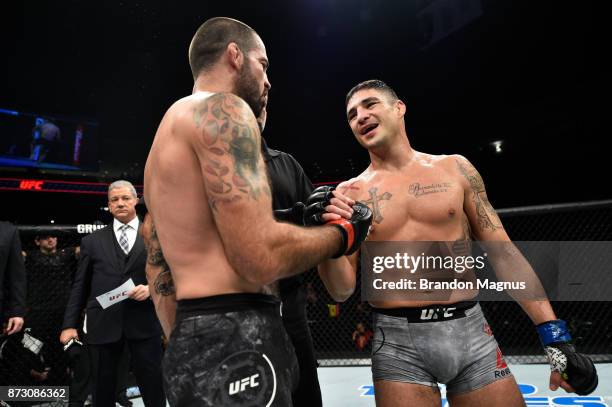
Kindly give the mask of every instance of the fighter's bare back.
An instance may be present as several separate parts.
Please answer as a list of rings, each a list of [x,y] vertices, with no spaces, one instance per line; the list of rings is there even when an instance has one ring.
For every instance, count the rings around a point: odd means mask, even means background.
[[[215,204],[206,193],[204,173],[217,181],[216,187],[222,192],[232,187],[224,184],[223,177],[229,168],[215,168],[209,163],[202,163],[196,152],[207,135],[206,126],[222,125],[231,119],[223,113],[211,111],[220,108],[221,100],[213,100],[209,92],[200,92],[177,101],[167,112],[158,129],[145,168],[145,197],[154,221],[158,238],[163,248],[164,256],[171,270],[176,290],[177,299],[198,298],[222,293],[245,292],[259,292],[261,287],[246,280],[236,273],[228,261],[220,235],[211,211],[211,205]],[[223,155],[221,141],[209,139],[211,148]],[[218,120],[210,120],[216,113]],[[262,185],[257,188],[268,188]]]

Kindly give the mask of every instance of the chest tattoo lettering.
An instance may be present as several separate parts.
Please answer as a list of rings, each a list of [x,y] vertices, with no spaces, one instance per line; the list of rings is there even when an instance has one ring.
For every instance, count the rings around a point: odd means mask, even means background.
[[[434,193],[447,192],[452,187],[451,183],[445,182],[439,183],[434,183],[427,185],[422,185],[419,183],[414,183],[409,185],[409,193],[417,198],[421,196],[430,194]]]

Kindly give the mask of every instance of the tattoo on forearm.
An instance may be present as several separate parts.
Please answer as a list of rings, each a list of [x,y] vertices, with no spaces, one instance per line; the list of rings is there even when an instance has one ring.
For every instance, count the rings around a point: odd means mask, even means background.
[[[173,280],[169,268],[159,273],[154,282],[154,288],[155,292],[163,296],[169,296],[175,294],[175,288]]]
[[[447,182],[442,182],[440,183],[435,183],[428,185],[422,185],[419,183],[414,183],[409,185],[409,193],[417,198],[421,196],[435,193],[446,192],[452,187],[452,184]]]
[[[165,296],[173,295],[175,292],[175,288],[170,269],[164,257],[157,235],[154,223],[151,218],[151,226],[149,236],[145,239],[147,252],[147,264],[151,267],[158,273],[153,284],[155,292],[160,295]]]
[[[379,224],[383,221],[384,217],[382,215],[380,207],[379,202],[385,200],[390,200],[393,195],[389,192],[385,192],[381,195],[377,195],[378,188],[374,187],[369,189],[370,199],[363,202],[367,205],[372,209],[374,217],[373,216],[373,221]]]
[[[472,193],[472,198],[475,204],[479,226],[482,231],[489,229],[492,231],[499,229],[503,229],[500,219],[488,199],[482,178],[476,169],[468,162],[463,162],[456,160],[457,165],[460,173],[469,181]]]
[[[270,189],[265,176],[265,170],[260,159],[260,142],[259,131],[255,120],[251,123],[245,119],[250,113],[247,106],[236,97],[231,95],[220,93],[207,98],[194,112],[193,118],[197,128],[201,129],[202,140],[211,157],[217,156],[221,158],[228,155],[233,163],[233,169],[211,158],[203,166],[208,188],[210,204],[213,210],[217,210],[219,203],[232,202],[246,198],[251,198],[256,200],[263,194],[271,196]]]

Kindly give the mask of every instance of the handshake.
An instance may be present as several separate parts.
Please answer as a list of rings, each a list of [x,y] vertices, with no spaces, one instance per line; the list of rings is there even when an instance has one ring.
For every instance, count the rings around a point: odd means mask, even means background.
[[[298,202],[290,208],[274,211],[275,220],[306,226],[330,225],[338,228],[342,234],[343,242],[340,251],[335,254],[334,258],[352,254],[358,250],[362,242],[367,238],[372,221],[372,212],[368,206],[360,202],[355,202],[334,191],[335,187],[327,186],[322,186],[315,189],[309,197],[306,203]]]

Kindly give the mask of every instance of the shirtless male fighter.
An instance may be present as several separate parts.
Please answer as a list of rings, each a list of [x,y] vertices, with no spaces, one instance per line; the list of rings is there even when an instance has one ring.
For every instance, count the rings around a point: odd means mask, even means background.
[[[509,238],[487,196],[482,178],[468,160],[459,155],[437,156],[418,152],[411,147],[407,137],[404,120],[406,107],[393,90],[380,80],[369,80],[356,85],[346,96],[346,110],[349,125],[358,142],[369,151],[371,163],[362,174],[338,186],[337,190],[349,197],[369,204],[374,212],[374,220],[368,241],[427,241],[450,242],[470,239],[509,242]],[[372,301],[375,337],[373,344],[372,368],[377,406],[439,406],[441,401],[437,382],[446,383],[448,401],[453,406],[524,406],[524,401],[515,380],[507,367],[477,302],[471,301],[475,293],[453,293],[449,301]],[[548,301],[519,300],[520,305],[536,326],[551,363],[550,388],[555,391],[559,386],[567,391],[588,394],[597,386],[597,375],[592,361],[585,356],[577,353],[569,342],[571,338],[564,321],[557,319]],[[345,286],[336,286],[337,298],[345,297],[354,289],[357,258],[356,254],[328,260],[319,266],[331,274],[345,273]],[[489,260],[496,270],[513,270],[518,260],[517,255],[501,251],[489,254]],[[325,206],[330,187],[319,187],[313,194],[309,207],[318,202]],[[451,303],[455,310],[451,313],[440,312],[440,305]],[[437,318],[424,322],[420,316],[436,314]]]
[[[302,275],[295,275],[288,278],[276,281],[265,289],[281,300],[282,318],[285,329],[295,350],[299,369],[299,382],[292,395],[293,407],[322,407],[322,399],[317,370],[317,363],[314,346],[306,313],[306,289]],[[272,201],[274,217],[279,221],[303,225],[303,202],[306,202],[313,190],[312,184],[297,161],[289,154],[269,148],[262,134],[262,151],[272,192]],[[141,218],[145,219],[142,230],[149,256],[146,268],[147,279],[151,288],[151,297],[166,337],[169,338],[173,329],[176,312],[176,299],[170,270],[165,260],[150,217],[147,212],[143,197],[136,208]],[[266,125],[267,112],[265,107],[257,118],[258,125],[262,133]],[[333,283],[335,278],[343,278],[339,275],[322,276]],[[345,210],[349,211],[342,215],[350,219],[350,206],[346,202]],[[338,208],[341,214],[343,209]]]
[[[189,49],[189,60],[195,82],[193,94],[178,101],[167,111],[159,127],[146,163],[144,186],[146,203],[173,280],[178,302],[175,326],[164,357],[164,379],[169,403],[173,406],[210,406],[233,405],[291,406],[291,389],[297,380],[295,355],[283,327],[279,312],[278,299],[261,293],[264,286],[280,278],[306,270],[326,259],[354,252],[366,236],[371,222],[371,212],[367,206],[355,202],[350,221],[331,213],[330,226],[305,228],[274,221],[269,183],[261,153],[261,138],[256,118],[266,105],[269,83],[266,72],[268,60],[263,42],[253,29],[238,21],[227,18],[214,18],[207,21],[197,30]]]

